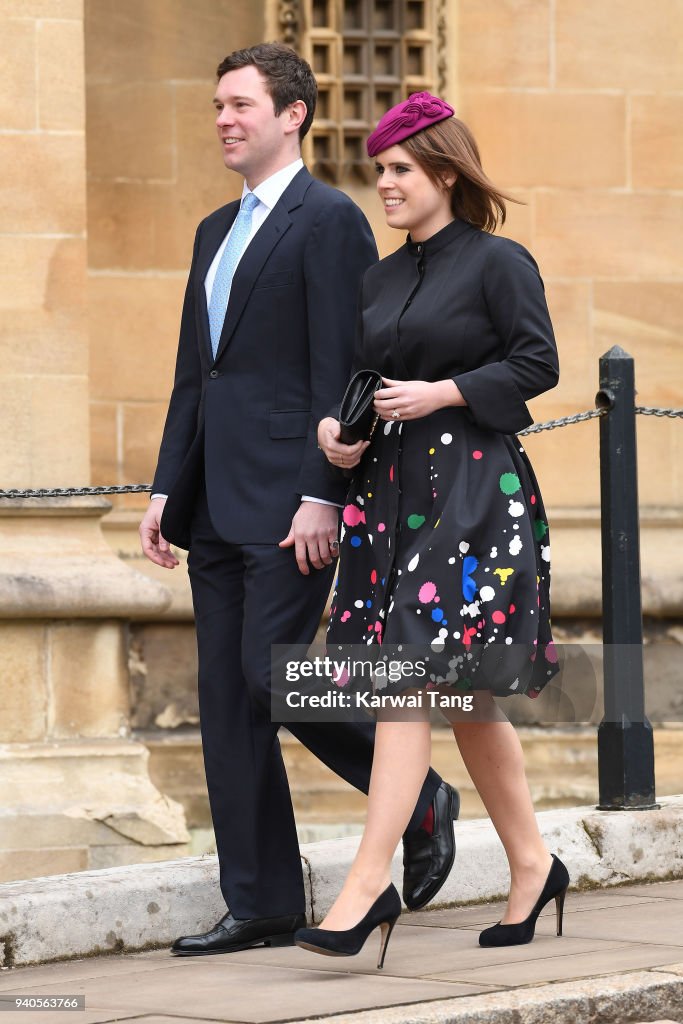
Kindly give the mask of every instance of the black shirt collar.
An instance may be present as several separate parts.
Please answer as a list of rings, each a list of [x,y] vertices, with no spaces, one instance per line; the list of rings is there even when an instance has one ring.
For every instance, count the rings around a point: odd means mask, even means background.
[[[409,253],[418,258],[432,255],[439,251],[453,241],[461,234],[470,227],[469,223],[460,219],[455,219],[423,242],[414,242],[409,234],[406,239],[406,247]]]

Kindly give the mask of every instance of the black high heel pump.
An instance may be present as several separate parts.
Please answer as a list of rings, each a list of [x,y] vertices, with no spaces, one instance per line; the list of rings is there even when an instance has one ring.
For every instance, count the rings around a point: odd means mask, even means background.
[[[380,895],[360,922],[349,930],[331,930],[316,928],[301,928],[295,932],[294,941],[297,946],[323,955],[334,956],[353,956],[360,952],[371,932],[379,926],[381,930],[380,947],[377,968],[382,969],[391,933],[401,913],[401,900],[395,887],[391,884]]]
[[[510,924],[498,923],[482,931],[479,937],[479,944],[485,948],[529,943],[534,937],[536,922],[541,911],[550,900],[554,898],[556,903],[556,919],[557,935],[562,936],[562,925],[564,901],[570,880],[567,868],[559,858],[553,854],[553,861],[541,894],[528,917],[522,922]]]

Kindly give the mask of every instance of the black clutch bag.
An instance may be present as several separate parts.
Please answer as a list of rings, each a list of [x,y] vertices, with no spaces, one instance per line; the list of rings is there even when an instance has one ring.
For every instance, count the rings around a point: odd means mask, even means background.
[[[340,405],[339,418],[341,443],[351,445],[360,440],[370,440],[379,417],[373,407],[375,392],[383,386],[382,377],[378,372],[371,370],[361,370],[354,374],[349,382]]]

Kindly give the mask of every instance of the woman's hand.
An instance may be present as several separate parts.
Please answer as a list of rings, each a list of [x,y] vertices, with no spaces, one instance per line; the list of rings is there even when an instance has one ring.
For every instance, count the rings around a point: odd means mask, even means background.
[[[330,463],[342,469],[350,469],[358,465],[365,450],[369,445],[370,441],[359,441],[352,445],[343,444],[340,440],[340,426],[338,421],[331,417],[327,417],[320,421],[318,428],[318,443]]]
[[[385,387],[376,391],[374,407],[382,420],[410,420],[425,417],[441,408],[453,406],[464,406],[466,403],[454,380],[445,380],[436,382],[416,381],[400,381],[382,377]]]

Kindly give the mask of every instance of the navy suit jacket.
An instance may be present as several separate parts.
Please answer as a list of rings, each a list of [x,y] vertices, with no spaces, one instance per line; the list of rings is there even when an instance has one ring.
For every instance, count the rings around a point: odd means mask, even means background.
[[[342,503],[347,484],[334,475],[317,444],[317,425],[343,393],[351,367],[359,289],[364,271],[377,260],[377,248],[365,215],[344,193],[318,182],[302,167],[246,248],[236,270],[216,359],[212,357],[204,278],[240,207],[237,200],[208,215],[198,226],[182,315],[175,378],[152,490],[168,494],[160,527],[165,538],[188,549],[195,496],[204,471],[210,516],[221,538],[235,544],[277,543],[287,535],[302,494]]]

